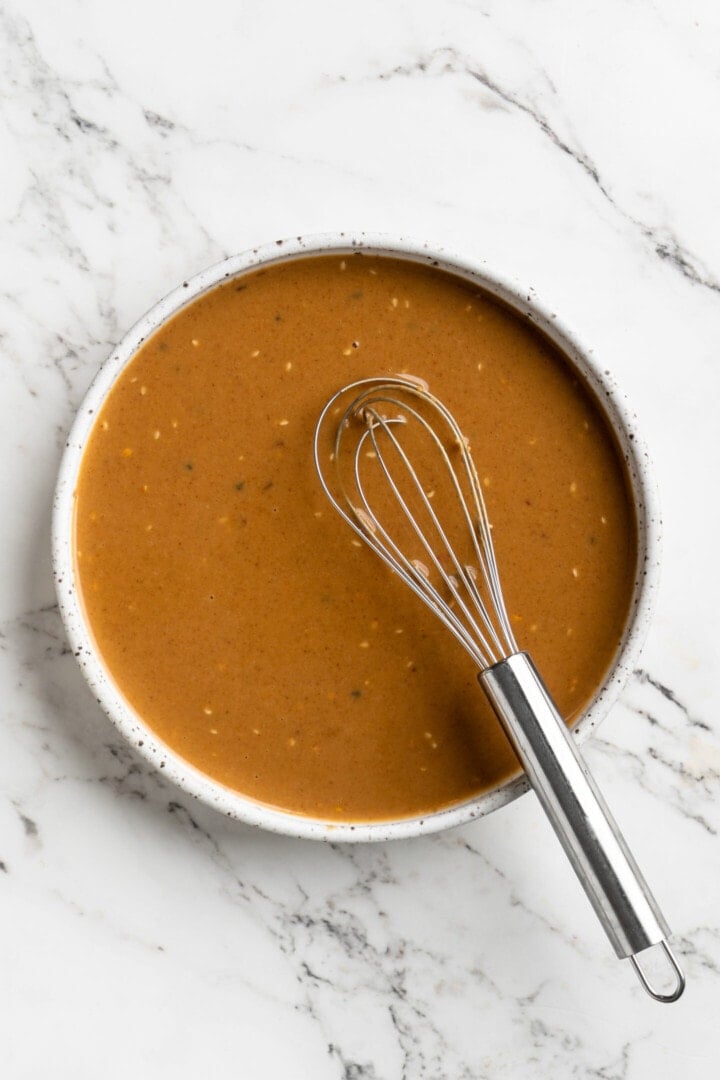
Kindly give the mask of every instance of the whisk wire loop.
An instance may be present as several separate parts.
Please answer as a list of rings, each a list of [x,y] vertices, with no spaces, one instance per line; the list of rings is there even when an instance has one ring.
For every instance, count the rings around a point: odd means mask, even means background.
[[[501,646],[478,592],[470,596],[476,603],[482,619],[492,632],[491,636],[495,644],[493,649],[464,598],[458,582],[466,584],[467,570],[462,566],[421,482],[404,449],[392,431],[393,421],[386,419],[371,408],[365,407],[364,412],[368,429],[359,442],[355,458],[355,477],[366,509],[395,550],[399,550],[368,505],[359,471],[360,451],[366,436],[370,438],[380,466],[391,489],[405,517],[421,543],[424,550],[475,634],[485,659],[485,665],[496,662]],[[436,530],[445,552],[455,570],[455,574],[448,573],[430,541],[409,506],[390,470],[377,438],[379,427],[383,431],[399,456],[423,507]],[[408,412],[415,417],[428,432],[446,460],[456,492],[459,498],[471,533],[473,532],[472,524],[463,495],[446,453],[435,433],[416,411],[409,408]],[[442,598],[415,560],[409,560],[413,575],[421,586],[428,591],[436,603],[442,603]],[[394,423],[405,423],[403,419]]]
[[[477,473],[465,439],[450,411],[419,382],[398,378],[361,380],[346,387],[328,402],[318,422],[315,437],[315,465],[325,493],[348,524],[432,610],[483,670],[517,650],[503,599],[492,542],[491,531]],[[466,529],[462,532],[471,539],[473,566],[459,557],[395,429],[411,424],[430,442],[430,447],[443,467]],[[374,509],[363,474],[365,451],[368,445],[394,500],[452,601],[437,588],[423,564],[403,551]],[[327,481],[319,439],[326,417],[341,396],[347,398],[355,390],[337,423],[332,454],[334,484]],[[396,476],[397,465],[410,486],[411,507]],[[435,423],[430,423],[415,403],[431,409]],[[459,453],[459,465],[452,461],[446,443]],[[445,442],[435,427],[438,415],[444,426]],[[352,483],[350,492],[346,479],[348,458]],[[346,450],[346,443],[355,439],[354,449]]]
[[[367,497],[359,471],[360,452],[367,439],[374,435],[369,427],[361,436],[354,460],[354,472],[358,496],[362,506],[352,508],[356,518],[364,529],[363,538],[375,551],[412,589],[422,599],[429,605],[443,623],[470,653],[479,665],[483,667],[483,656],[466,628],[444,601],[440,593],[420,567],[419,561],[407,558],[375,515]],[[401,505],[406,505],[398,491],[397,498]]]
[[[474,553],[484,581],[492,597],[493,594],[492,577],[492,553],[489,559],[485,550],[478,544],[477,523],[484,512],[484,501],[477,499],[475,489],[476,477],[473,470],[468,470],[468,478],[475,502],[476,518],[472,516],[461,485],[446,449],[434,429],[421,414],[410,406],[406,406],[406,411],[410,413],[428,435],[439,452],[460,505],[473,545]],[[439,535],[446,553],[455,567],[458,579],[465,587],[477,608],[483,623],[487,628],[495,647],[485,646],[492,664],[503,656],[503,646],[493,624],[492,619],[476,585],[472,573],[474,568],[461,565],[451,544],[406,454],[397,441],[393,440]],[[476,633],[484,639],[483,633],[464,604],[453,575],[446,575],[441,563],[434,556],[432,545],[424,543],[442,576],[450,586],[457,602],[461,604]],[[468,455],[465,441],[458,429],[453,431],[454,445],[460,448],[463,454]],[[404,507],[411,524],[415,524],[410,512]],[[472,459],[468,457],[468,463],[472,466]],[[388,474],[388,479],[392,484],[392,479]],[[385,469],[384,458],[381,463]],[[498,611],[498,618],[502,617]]]

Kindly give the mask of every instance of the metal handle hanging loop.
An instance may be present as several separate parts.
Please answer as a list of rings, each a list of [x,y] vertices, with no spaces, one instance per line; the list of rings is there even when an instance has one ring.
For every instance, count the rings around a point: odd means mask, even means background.
[[[636,955],[630,955],[630,960],[643,987],[652,998],[661,1003],[671,1003],[679,999],[684,991],[686,983],[684,974],[672,950],[666,940],[659,943],[671,967],[675,985],[674,990],[664,993],[655,989],[649,981]]]

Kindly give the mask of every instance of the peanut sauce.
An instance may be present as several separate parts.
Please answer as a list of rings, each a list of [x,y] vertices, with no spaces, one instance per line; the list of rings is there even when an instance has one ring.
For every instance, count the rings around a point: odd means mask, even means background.
[[[355,379],[405,371],[424,379],[452,410],[470,439],[484,490],[508,610],[519,646],[530,651],[568,722],[588,705],[612,663],[628,617],[637,557],[637,529],[624,461],[597,401],[564,357],[532,324],[458,276],[405,260],[358,254],[298,258],[244,274],[192,301],[144,343],[116,381],[96,420],[84,454],[76,493],[75,556],[83,604],[98,649],[122,694],[148,726],[179,755],[217,781],[255,800],[299,814],[344,821],[387,820],[435,811],[496,787],[517,771],[517,762],[476,681],[474,665],[451,636],[336,516],[319,487],[312,460],[312,433],[322,405],[341,385]]]

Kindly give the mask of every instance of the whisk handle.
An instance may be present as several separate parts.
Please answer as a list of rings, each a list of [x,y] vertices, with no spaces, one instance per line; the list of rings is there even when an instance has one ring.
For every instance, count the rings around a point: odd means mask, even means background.
[[[477,678],[486,693],[618,957],[630,957],[646,990],[659,1001],[675,1001],[684,988],[684,977],[665,940],[671,932],[603,798],[529,655],[518,653],[482,672]],[[661,943],[674,970],[676,987],[672,994],[661,994],[650,986],[634,954]]]

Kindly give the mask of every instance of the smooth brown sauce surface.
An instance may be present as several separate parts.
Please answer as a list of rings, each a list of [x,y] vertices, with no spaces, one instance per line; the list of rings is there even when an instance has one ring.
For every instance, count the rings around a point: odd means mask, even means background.
[[[534,327],[459,278],[408,262],[365,255],[303,258],[248,274],[192,302],[142,346],[105,401],[84,454],[76,496],[76,558],[82,597],[98,648],[122,693],[148,725],[176,752],[215,779],[256,800],[300,814],[350,821],[391,819],[434,811],[499,785],[518,765],[476,682],[473,663],[431,614],[354,537],[321,493],[312,462],[312,432],[323,403],[349,380],[407,371],[428,381],[469,435],[483,483],[507,605],[519,646],[530,651],[567,719],[589,704],[619,645],[629,608],[636,560],[636,527],[624,465],[605,421],[588,392],[555,350]]]

